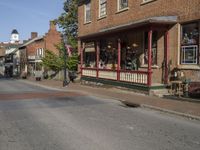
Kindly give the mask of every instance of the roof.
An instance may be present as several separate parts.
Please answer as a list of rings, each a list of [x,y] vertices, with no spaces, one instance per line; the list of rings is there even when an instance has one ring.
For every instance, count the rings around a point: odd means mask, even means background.
[[[17,30],[15,29],[13,29],[11,34],[19,34]]]
[[[82,36],[79,36],[79,38],[82,38],[91,37],[107,33],[115,32],[127,29],[134,28],[150,24],[157,24],[168,25],[177,23],[178,17],[176,16],[155,16],[157,17],[152,17],[140,20],[134,21],[132,21],[128,23],[116,26],[115,26],[108,28],[104,28],[100,30],[98,31],[100,32],[95,33]]]
[[[37,37],[33,39],[32,39],[20,46],[19,45],[19,49],[25,47],[30,44],[36,41],[43,39],[43,36],[38,36],[40,37]]]

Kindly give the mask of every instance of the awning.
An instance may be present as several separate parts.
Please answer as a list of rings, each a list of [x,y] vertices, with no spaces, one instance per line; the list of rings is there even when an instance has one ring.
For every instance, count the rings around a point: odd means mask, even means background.
[[[171,25],[177,23],[178,19],[178,17],[176,16],[159,16],[157,17],[152,17],[140,20],[134,21],[124,24],[108,28],[104,28],[93,34],[89,34],[81,36],[78,37],[80,38],[84,38],[82,39],[86,38],[98,36],[108,33],[117,32],[122,30],[134,28],[147,25],[150,24],[154,24],[167,25]]]

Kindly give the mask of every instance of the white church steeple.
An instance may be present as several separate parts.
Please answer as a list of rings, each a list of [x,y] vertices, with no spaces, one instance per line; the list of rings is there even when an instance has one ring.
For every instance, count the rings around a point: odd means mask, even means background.
[[[15,29],[14,28],[11,34],[11,37],[10,42],[13,43],[19,42],[19,34],[17,30]]]

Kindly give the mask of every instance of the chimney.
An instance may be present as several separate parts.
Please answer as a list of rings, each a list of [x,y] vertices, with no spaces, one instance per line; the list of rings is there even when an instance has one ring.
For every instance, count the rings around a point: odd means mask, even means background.
[[[31,32],[31,39],[33,39],[37,37],[38,35],[38,33],[36,32]]]
[[[56,28],[55,21],[50,21],[50,30],[56,30]]]

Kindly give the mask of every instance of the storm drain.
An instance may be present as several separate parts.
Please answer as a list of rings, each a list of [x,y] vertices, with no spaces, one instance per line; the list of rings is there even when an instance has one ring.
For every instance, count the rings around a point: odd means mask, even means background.
[[[121,101],[124,107],[128,107],[135,108],[141,107],[141,105],[137,103],[129,102],[125,101]]]

